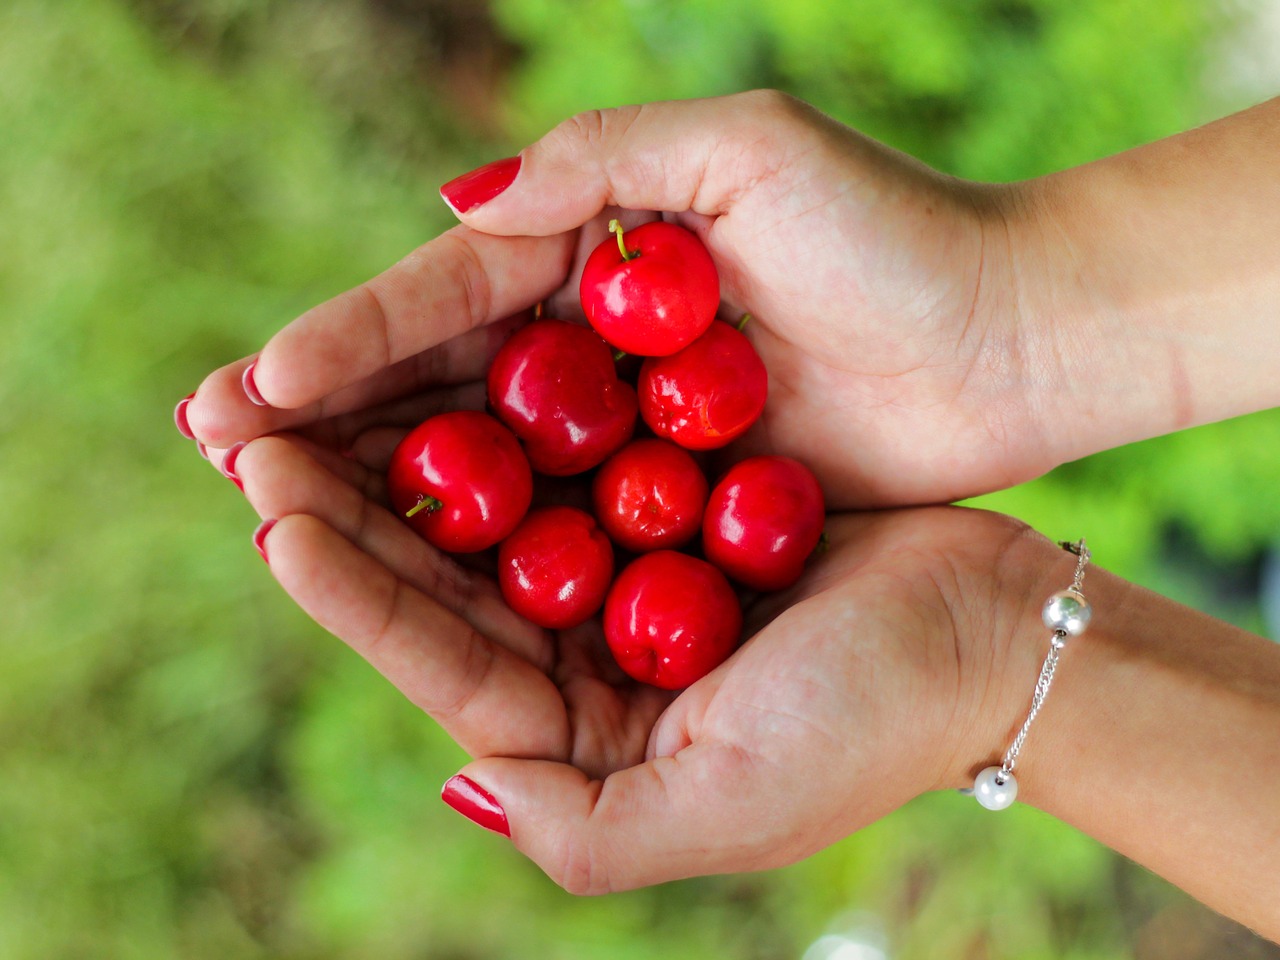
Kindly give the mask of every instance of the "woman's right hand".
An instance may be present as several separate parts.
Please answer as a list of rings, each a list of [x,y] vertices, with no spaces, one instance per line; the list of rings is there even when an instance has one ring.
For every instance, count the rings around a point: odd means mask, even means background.
[[[184,412],[196,436],[212,448],[354,412],[362,425],[386,418],[378,404],[464,383],[465,403],[482,403],[484,367],[514,322],[494,323],[543,299],[562,318],[580,317],[577,289],[582,263],[615,215],[632,222],[661,214],[697,231],[719,265],[726,316],[752,312],[748,333],[768,366],[772,389],[763,419],[730,453],[771,451],[797,456],[815,469],[834,508],[940,502],[1007,487],[1096,450],[1280,403],[1280,382],[1272,369],[1279,241],[1269,212],[1280,199],[1272,159],[1280,144],[1280,98],[1189,133],[1038,180],[1004,186],[972,184],[939,174],[779,93],[757,92],[722,98],[594,111],[567,120],[498,171],[475,173],[444,188],[464,224],[429,243],[374,279],[309,311],[272,338],[255,360],[256,385],[270,409],[252,404],[240,384],[251,357],[212,373]]]
[[[779,93],[758,92],[711,100],[657,104],[587,113],[565,122],[522,153],[515,182],[482,204],[446,185],[464,224],[367,283],[305,313],[268,342],[251,374],[270,411],[250,404],[238,383],[250,357],[212,374],[186,412],[198,438],[212,448],[313,421],[450,382],[479,378],[501,332],[464,332],[545,298],[552,316],[581,318],[577,289],[583,258],[606,236],[605,223],[622,209],[629,224],[660,212],[699,233],[719,265],[725,316],[752,313],[747,332],[770,370],[770,398],[763,419],[732,453],[771,451],[796,456],[816,470],[834,507],[945,501],[1027,480],[1054,465],[1025,390],[1026,333],[1013,294],[1007,219],[1012,189],[983,188],[944,177]]]

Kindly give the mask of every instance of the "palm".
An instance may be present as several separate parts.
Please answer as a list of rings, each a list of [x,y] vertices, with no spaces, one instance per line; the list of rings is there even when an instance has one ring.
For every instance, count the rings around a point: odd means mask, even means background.
[[[932,511],[932,526],[911,513],[832,518],[830,547],[789,591],[757,600],[747,608],[748,630],[759,632],[735,658],[680,696],[632,682],[616,667],[604,643],[599,618],[572,630],[551,633],[513,614],[487,573],[464,567],[430,547],[385,508],[380,473],[299,439],[281,436],[254,443],[241,456],[246,492],[261,515],[287,517],[271,535],[271,567],[290,594],[322,624],[348,642],[422,708],[437,718],[471,755],[551,759],[569,763],[596,779],[659,756],[670,756],[700,737],[735,742],[745,750],[769,752],[768,726],[777,745],[800,737],[822,750],[840,742],[851,703],[864,721],[891,722],[894,705],[908,703],[912,690],[886,688],[885,677],[909,686],[925,675],[944,689],[954,687],[955,653],[937,580],[967,511]],[[870,690],[868,665],[874,665],[878,688]],[[866,736],[867,749],[886,738]],[[779,738],[778,722],[793,728]]]
[[[1002,544],[991,515],[951,508],[833,517],[829,525],[831,544],[793,588],[747,606],[748,641],[729,661],[679,695],[635,684],[620,673],[603,643],[599,619],[560,634],[541,630],[511,613],[486,573],[462,568],[430,547],[383,507],[379,473],[298,438],[280,436],[253,443],[242,455],[246,492],[260,514],[284,516],[268,539],[272,570],[288,592],[313,618],[346,641],[451,734],[478,764],[550,761],[545,783],[557,784],[561,769],[597,785],[601,823],[620,824],[612,809],[631,810],[626,791],[654,774],[658,764],[677,762],[694,777],[703,819],[660,839],[671,847],[655,860],[654,875],[628,878],[627,886],[692,873],[775,865],[799,858],[882,815],[922,791],[947,784],[961,731],[950,728],[965,661],[949,612],[958,596],[981,607],[989,601],[977,586]],[[503,784],[497,768],[483,775]]]

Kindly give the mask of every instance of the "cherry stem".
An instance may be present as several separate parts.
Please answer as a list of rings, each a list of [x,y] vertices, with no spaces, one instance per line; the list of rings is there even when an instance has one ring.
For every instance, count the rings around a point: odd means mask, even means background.
[[[742,317],[735,327],[740,332],[742,332],[752,318],[751,313],[744,313]]]
[[[617,219],[613,219],[609,223],[608,227],[609,231],[616,234],[619,249],[623,261],[629,261],[639,256],[638,252],[630,252],[626,249],[624,241],[624,231],[620,223]]]
[[[616,350],[613,354],[613,359],[615,363],[625,359],[628,355],[625,351],[621,350]]]
[[[406,518],[410,518],[422,511],[433,512],[443,506],[443,502],[431,496],[420,496],[416,505],[406,512]]]

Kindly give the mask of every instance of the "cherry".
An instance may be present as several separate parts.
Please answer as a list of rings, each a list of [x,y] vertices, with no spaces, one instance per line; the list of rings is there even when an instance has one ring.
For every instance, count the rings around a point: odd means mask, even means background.
[[[518,330],[498,352],[488,372],[488,399],[497,416],[523,441],[531,466],[540,473],[564,477],[593,468],[630,439],[635,427],[637,403],[633,387],[617,378],[611,348],[590,328],[560,320],[540,319]]]
[[[387,478],[389,496],[393,509],[432,545],[456,553],[469,553],[493,546],[512,532],[528,510],[532,494],[532,476],[527,458],[513,434],[489,415],[472,411],[456,411],[433,416],[409,433],[393,451]]]
[[[605,638],[618,664],[632,678],[667,690],[689,686],[726,660],[737,644],[742,627],[742,614],[736,597],[725,576],[704,560],[664,549],[638,557],[618,577],[605,600],[604,619]]]
[[[644,439],[631,442],[606,460],[597,474],[593,486],[593,500],[596,517],[609,536],[623,548],[637,553],[682,546],[700,531],[708,493],[708,483],[702,471],[689,453],[669,441],[658,439]]]
[[[551,629],[566,629],[581,625],[601,608],[613,576],[613,550],[608,538],[588,513],[571,507],[556,506],[532,510],[499,548],[498,577],[502,594],[511,608],[537,625]]]
[[[714,318],[719,302],[719,278],[711,257],[697,237],[677,225],[660,221],[649,222],[624,233],[617,221],[610,222],[610,230],[618,235],[603,242],[590,254],[584,266],[580,287],[581,302],[588,321],[609,343],[626,353],[660,357],[674,353],[702,335]]]
[[[800,578],[805,563],[820,541],[826,516],[822,491],[811,471],[794,459],[778,456],[762,456],[745,459],[730,469],[712,490],[703,520],[703,544],[706,557],[729,576],[754,589],[765,591],[783,589]]]
[[[768,387],[766,368],[748,339],[737,329],[725,322],[713,322],[699,338],[673,355],[645,360],[640,372],[638,390],[641,417],[658,436],[667,437],[686,448],[701,450],[722,447],[746,431],[759,417],[764,408]]]

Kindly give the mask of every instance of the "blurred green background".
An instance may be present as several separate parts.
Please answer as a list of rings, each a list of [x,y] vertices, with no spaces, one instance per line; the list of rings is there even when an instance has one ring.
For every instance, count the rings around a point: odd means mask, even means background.
[[[293,315],[380,270],[452,222],[435,187],[477,163],[508,154],[570,113],[588,107],[777,85],[955,175],[1000,179],[1032,176],[1169,134],[1263,98],[1269,79],[1248,61],[1261,29],[1255,9],[1182,0],[688,0],[435,0],[4,0],[0,15],[0,517],[0,958],[641,958],[943,958],[1280,957],[1272,948],[1066,827],[1024,807],[994,821],[954,796],[929,796],[805,863],[767,874],[693,881],[591,901],[565,896],[502,841],[471,827],[437,801],[440,784],[464,761],[458,750],[370,669],[290,606],[250,546],[251,509],[172,429],[171,409],[210,369],[250,352]],[[1280,535],[1280,416],[1274,411],[1095,456],[986,501],[1059,538],[1086,534],[1103,564],[1188,603],[1265,633],[1258,583]]]

